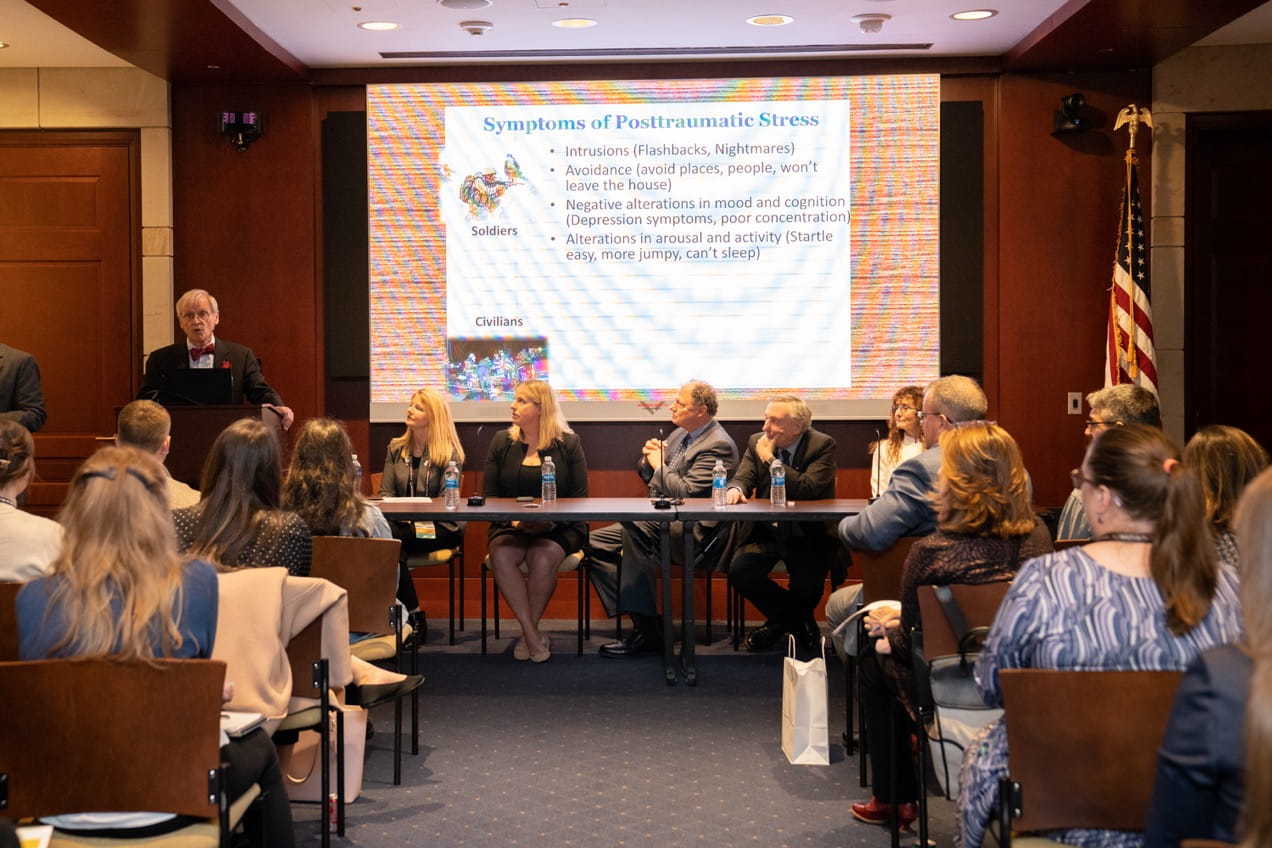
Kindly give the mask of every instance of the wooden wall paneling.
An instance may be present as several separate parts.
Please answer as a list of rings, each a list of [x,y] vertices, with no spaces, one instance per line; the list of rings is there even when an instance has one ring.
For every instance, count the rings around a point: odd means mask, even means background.
[[[221,314],[217,336],[251,346],[261,360],[264,374],[301,421],[321,413],[322,359],[319,355],[316,192],[317,150],[312,92],[306,84],[228,85],[177,84],[172,87],[172,119],[174,190],[174,295],[191,288],[205,288],[218,298]],[[255,110],[263,115],[264,134],[244,152],[235,151],[217,131],[216,116],[220,110]],[[174,339],[180,336],[174,317]]]
[[[137,348],[139,256],[138,174],[139,136],[135,131],[0,133],[0,256],[0,303],[0,339],[34,355],[40,367],[48,420],[35,436],[38,478],[30,495],[31,503],[47,513],[55,508],[75,467],[97,447],[93,437],[114,433],[114,410],[133,397]]]
[[[1065,398],[1070,390],[1085,394],[1102,386],[1108,298],[1124,174],[1125,131],[1113,133],[1115,114],[1128,103],[1149,103],[1150,75],[1126,72],[1048,77],[1003,76],[998,111],[998,192],[997,389],[990,402],[1002,424],[1017,438],[1032,476],[1037,505],[1060,506],[1071,488],[1066,473],[1080,461],[1085,447],[1081,415],[1066,415]],[[1052,137],[1053,116],[1061,97],[1076,91],[1085,94],[1094,128],[1086,133]],[[1151,151],[1141,136],[1141,189],[1146,209],[1149,203]]]

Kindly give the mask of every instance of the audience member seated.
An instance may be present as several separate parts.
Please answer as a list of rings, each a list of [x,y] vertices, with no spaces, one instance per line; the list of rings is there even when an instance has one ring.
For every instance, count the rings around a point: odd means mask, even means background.
[[[310,530],[298,514],[281,509],[281,472],[279,447],[276,435],[257,419],[244,418],[234,422],[219,434],[210,450],[201,475],[202,500],[194,506],[173,511],[179,550],[229,566],[282,566],[294,575],[307,576],[311,565],[312,545]]]
[[[1234,521],[1241,548],[1239,560],[1240,594],[1246,641],[1208,649],[1192,662],[1182,679],[1159,752],[1159,762],[1146,832],[1147,848],[1174,848],[1187,839],[1209,839],[1254,847],[1272,844],[1272,810],[1265,800],[1272,796],[1272,471],[1265,471],[1254,480],[1241,498]],[[1264,799],[1248,805],[1242,818],[1243,800]]]
[[[1269,465],[1268,453],[1248,434],[1236,427],[1213,425],[1198,430],[1185,446],[1183,459],[1186,466],[1196,471],[1201,481],[1205,498],[1207,518],[1214,532],[1219,561],[1236,568],[1238,555],[1237,538],[1231,527],[1239,500],[1246,486]]]
[[[136,400],[123,407],[118,416],[115,444],[120,447],[134,447],[152,454],[162,464],[170,452],[171,444],[171,416],[164,407],[151,400]],[[172,478],[165,467],[170,508],[176,509],[195,505],[200,499],[199,492],[183,482]]]
[[[18,508],[18,499],[28,488],[35,474],[33,438],[27,429],[14,421],[0,419],[0,581],[26,581],[47,573],[62,546],[63,528],[55,521],[28,513]]]
[[[728,582],[767,619],[746,637],[747,650],[764,652],[793,634],[799,647],[807,654],[817,650],[821,635],[813,613],[821,598],[828,574],[834,587],[843,581],[846,570],[832,524],[820,521],[797,522],[736,522],[732,531]],[[784,468],[786,497],[793,501],[829,499],[835,497],[835,440],[812,427],[813,413],[803,400],[790,394],[774,397],[766,406],[762,431],[751,436],[737,469],[726,485],[726,503],[744,503],[751,497],[767,501],[771,495],[771,465],[778,458]],[[779,561],[784,562],[790,578],[785,589],[768,576]]]
[[[206,658],[212,655],[219,614],[215,567],[203,560],[184,561],[177,555],[163,469],[154,458],[136,449],[108,447],[91,456],[72,478],[61,517],[66,533],[64,546],[49,576],[30,581],[18,594],[17,609],[22,659],[113,656],[125,661],[146,661],[157,657]],[[293,844],[291,816],[274,745],[260,728],[238,739],[223,739],[222,755],[230,763],[228,794],[232,799],[257,782],[263,790],[262,809],[249,813],[244,823],[253,845],[285,848]],[[67,830],[111,831],[106,835],[125,836],[167,832],[187,822],[163,812],[111,814],[89,813],[53,817],[49,822]]]
[[[1160,410],[1157,396],[1151,391],[1135,384],[1121,384],[1089,393],[1086,398],[1091,413],[1085,423],[1084,434],[1089,439],[1110,428],[1138,424],[1161,428]],[[1055,538],[1059,540],[1089,539],[1093,532],[1086,515],[1080,490],[1076,487],[1067,499],[1058,522]]]
[[[913,716],[918,715],[910,634],[920,623],[918,589],[922,585],[979,584],[1011,579],[1023,561],[1052,550],[1049,532],[1031,510],[1029,481],[1017,443],[1004,429],[990,422],[965,422],[940,435],[941,462],[934,503],[937,513],[937,531],[913,544],[902,575],[900,607],[878,606],[864,619],[871,641],[859,654],[874,792],[869,802],[852,804],[853,816],[869,824],[886,824],[893,800],[890,790],[890,763],[895,761],[899,825],[904,828],[917,817],[918,786],[910,741]]]
[[[404,433],[389,442],[384,462],[379,494],[385,497],[443,497],[442,490],[446,468],[452,460],[462,469],[465,457],[446,399],[436,389],[424,388],[415,392],[406,413]],[[464,524],[452,521],[395,521],[390,524],[392,535],[402,541],[400,557],[403,564],[411,554],[426,554],[437,550],[457,548],[463,542]],[[402,586],[399,595],[411,610],[419,605],[404,593],[407,587]],[[412,585],[410,595],[415,595]]]
[[[940,466],[939,436],[958,423],[984,419],[989,403],[981,387],[972,379],[961,375],[950,375],[933,381],[924,389],[920,412],[916,413],[925,450],[917,456],[900,464],[893,472],[889,485],[882,495],[858,514],[845,517],[839,524],[840,539],[848,550],[882,551],[891,547],[903,536],[926,536],[936,528],[936,512],[931,498]],[[832,593],[825,606],[826,622],[832,633],[837,633],[840,624],[858,608],[862,589],[859,583],[843,587]],[[845,656],[845,647],[841,636],[836,636],[836,648]]]
[[[541,493],[541,466],[544,458],[551,457],[555,467],[557,495],[561,498],[588,497],[587,463],[580,440],[569,428],[551,388],[545,381],[529,380],[517,385],[511,409],[512,426],[494,435],[484,464],[483,493],[490,497],[539,497]],[[559,563],[568,555],[580,549],[587,537],[586,522],[523,521],[493,522],[489,530],[489,556],[496,584],[519,622],[523,636],[513,651],[516,659],[543,662],[550,658],[550,645],[538,626],[557,584]],[[524,580],[519,568],[524,561],[529,572]]]
[[[924,450],[921,428],[917,414],[922,408],[923,391],[920,386],[904,386],[893,395],[887,436],[871,444],[871,498],[877,498],[887,489],[893,472],[900,464],[917,456]]]
[[[976,677],[987,705],[1001,704],[998,671],[1004,668],[1051,668],[1077,670],[1181,670],[1204,649],[1234,641],[1242,635],[1235,570],[1218,564],[1206,522],[1204,496],[1197,475],[1179,461],[1179,449],[1159,428],[1135,425],[1105,429],[1093,439],[1081,467],[1072,474],[1095,534],[1090,543],[1031,560],[1021,568],[1000,609],[976,668]],[[1002,722],[989,724],[968,746],[960,774],[956,844],[970,848],[980,845],[997,798],[997,781],[1005,772],[1008,739]],[[1137,844],[1142,834],[1070,833],[1063,841],[1077,845]]]

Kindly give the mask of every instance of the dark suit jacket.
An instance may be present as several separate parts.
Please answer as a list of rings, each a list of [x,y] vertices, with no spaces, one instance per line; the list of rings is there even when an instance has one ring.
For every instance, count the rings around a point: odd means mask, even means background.
[[[1174,848],[1184,839],[1197,837],[1235,843],[1237,823],[1245,793],[1243,774],[1245,762],[1244,717],[1249,700],[1253,660],[1239,646],[1227,645],[1206,650],[1192,661],[1181,681],[1159,752],[1158,767],[1145,835],[1146,848]]]
[[[215,338],[214,368],[228,367],[232,370],[233,384],[233,403],[241,403],[245,397],[251,404],[265,404],[284,405],[280,395],[267,383],[262,374],[258,360],[249,347]],[[187,344],[183,341],[153,351],[147,359],[143,384],[139,397],[152,398],[159,387],[159,374],[163,371],[189,368],[191,364]]]
[[[512,440],[508,429],[496,433],[491,442],[483,473],[483,493],[488,497],[506,497],[529,496],[539,498],[539,489],[519,491],[517,487],[522,463],[527,451],[526,443]],[[567,432],[546,449],[539,451],[540,457],[551,456],[555,464],[558,497],[562,499],[588,497],[588,474],[587,465],[579,437],[572,432]],[[554,522],[554,526],[566,532],[563,547],[567,552],[580,549],[587,536],[587,522]],[[491,527],[492,533],[507,524],[494,522]],[[537,519],[533,512],[527,512],[526,521]]]
[[[786,491],[788,500],[794,501],[827,499],[834,498],[836,478],[835,440],[828,435],[811,428],[804,435],[792,460],[786,467]],[[756,451],[756,446],[763,433],[756,433],[751,436],[737,472],[727,485],[731,488],[740,488],[748,498],[767,499],[770,495],[770,473],[769,464],[761,462]],[[837,541],[825,522],[797,522],[778,529],[816,541],[826,548],[837,547]],[[752,525],[746,522],[737,522],[738,528],[731,541],[732,545],[742,545],[750,534]]]
[[[16,421],[31,432],[39,431],[46,418],[38,365],[30,354],[0,343],[0,419]]]
[[[637,464],[637,471],[650,488],[651,494],[656,492],[668,497],[706,497],[710,495],[715,463],[723,460],[727,474],[732,474],[738,463],[738,452],[735,441],[714,418],[698,437],[690,443],[675,464],[651,468],[642,457]],[[670,463],[672,456],[688,433],[685,429],[677,427],[667,439],[665,463]]]

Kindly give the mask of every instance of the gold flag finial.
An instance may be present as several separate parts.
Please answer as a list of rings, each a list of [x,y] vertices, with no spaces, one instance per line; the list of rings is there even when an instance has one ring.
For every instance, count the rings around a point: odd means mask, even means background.
[[[1134,104],[1130,104],[1122,109],[1118,114],[1114,127],[1115,131],[1125,125],[1129,125],[1129,149],[1135,150],[1137,133],[1141,124],[1151,129],[1153,124],[1151,111],[1146,107],[1140,107]]]

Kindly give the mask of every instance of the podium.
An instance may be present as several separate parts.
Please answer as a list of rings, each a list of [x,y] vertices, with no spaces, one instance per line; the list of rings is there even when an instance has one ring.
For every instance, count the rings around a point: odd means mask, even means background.
[[[289,444],[282,426],[282,416],[270,408],[256,405],[231,405],[177,406],[165,406],[172,420],[171,431],[172,443],[166,466],[173,477],[198,489],[203,466],[211,445],[222,430],[234,421],[247,417],[258,418],[279,438],[280,452],[284,468],[289,460]]]

